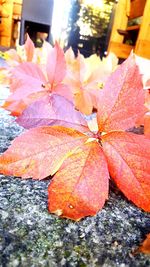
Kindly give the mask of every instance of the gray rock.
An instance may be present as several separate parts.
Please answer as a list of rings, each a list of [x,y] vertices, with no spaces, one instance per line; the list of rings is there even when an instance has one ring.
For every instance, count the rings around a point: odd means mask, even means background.
[[[141,254],[134,255],[134,251],[144,238],[147,233],[150,232],[150,216],[146,213],[136,207],[125,198],[112,182],[110,184],[110,196],[103,209],[95,217],[88,217],[77,223],[67,219],[62,219],[48,213],[47,206],[47,188],[50,182],[49,180],[42,181],[22,180],[18,178],[0,175],[0,180],[0,266],[5,267],[64,267],[117,267],[143,267],[150,266],[150,259],[148,256]],[[13,139],[23,131],[6,112],[1,109],[0,114],[0,153],[4,152],[8,147]]]

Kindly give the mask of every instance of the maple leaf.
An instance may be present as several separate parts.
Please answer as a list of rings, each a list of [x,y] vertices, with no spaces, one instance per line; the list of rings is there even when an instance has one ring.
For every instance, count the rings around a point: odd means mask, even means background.
[[[12,80],[16,82],[11,83],[12,89],[10,89],[12,93],[8,98],[4,104],[3,107],[11,112],[11,114],[16,116],[20,115],[25,108],[36,100],[40,98],[45,95],[49,95],[50,93],[55,92],[62,95],[70,97],[68,92],[68,88],[61,83],[61,81],[64,77],[66,69],[63,50],[61,49],[57,43],[56,43],[55,47],[51,50],[47,60],[46,71],[46,75],[42,68],[36,64],[31,62],[26,62],[21,64],[12,70]]]
[[[58,126],[53,126],[49,127],[44,126],[46,127],[42,127],[31,129],[15,139],[10,147],[0,158],[0,172],[7,175],[20,176],[23,178],[27,178],[42,179],[50,175],[53,175],[59,168],[66,157],[72,153],[77,147],[81,145],[87,140],[87,136],[79,132],[72,129],[68,129]]]
[[[88,143],[81,147],[72,155],[66,159],[61,167],[54,177],[48,188],[48,194],[49,198],[48,203],[49,207],[49,211],[58,215],[64,217],[70,218],[75,220],[79,220],[84,217],[90,215],[95,215],[103,206],[105,202],[108,197],[108,187],[109,175],[106,161],[101,147],[98,142],[94,141]]]

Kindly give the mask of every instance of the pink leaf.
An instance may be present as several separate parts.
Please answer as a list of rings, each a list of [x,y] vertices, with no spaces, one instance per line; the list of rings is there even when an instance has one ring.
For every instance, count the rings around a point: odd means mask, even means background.
[[[16,121],[19,124],[25,128],[31,128],[46,125],[60,125],[68,127],[72,127],[83,132],[88,131],[87,125],[80,112],[76,111],[74,108],[73,104],[64,98],[64,97],[54,94],[49,97],[45,97],[41,100],[37,101],[30,105]]]
[[[7,99],[4,105],[4,108],[11,111],[13,115],[14,114],[23,113],[20,111],[24,110],[25,107],[31,103],[36,99],[46,94],[47,90],[47,89],[42,85],[46,83],[46,80],[44,75],[42,71],[39,67],[39,66],[35,64],[30,62],[25,62],[27,63],[23,63],[18,66],[13,70],[12,71],[12,76],[13,82],[10,86],[10,89],[12,93]],[[21,105],[21,108],[19,103],[23,103],[23,101],[25,105]],[[12,90],[11,88],[12,85]]]
[[[48,56],[46,70],[47,68],[47,73],[48,79],[51,85],[56,84],[54,85],[61,83],[66,73],[66,65],[65,60],[64,53],[60,46],[56,42],[55,46],[50,52]]]
[[[35,46],[34,45],[34,44],[30,38],[28,34],[27,35],[27,39],[24,46],[25,47],[26,57],[27,61],[32,61],[34,53]]]

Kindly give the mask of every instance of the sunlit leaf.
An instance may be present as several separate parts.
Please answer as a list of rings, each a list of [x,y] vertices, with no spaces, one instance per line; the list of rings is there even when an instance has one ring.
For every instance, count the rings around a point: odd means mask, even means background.
[[[90,142],[85,145],[81,148],[74,154],[67,158],[61,168],[56,174],[53,179],[49,187],[48,192],[49,198],[48,203],[49,207],[49,211],[58,215],[61,216],[76,220],[79,220],[84,217],[90,215],[95,215],[103,206],[105,202],[108,197],[108,184],[109,176],[107,168],[107,164],[102,150],[100,146],[97,142]]]

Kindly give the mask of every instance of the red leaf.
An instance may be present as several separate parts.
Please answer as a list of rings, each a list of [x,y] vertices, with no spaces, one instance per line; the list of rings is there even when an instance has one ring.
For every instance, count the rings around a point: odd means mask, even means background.
[[[47,64],[46,69],[47,67],[47,73],[48,79],[51,85],[56,84],[54,85],[61,83],[66,73],[66,65],[65,60],[64,53],[60,46],[56,42],[55,46],[50,52],[48,56]]]
[[[104,152],[108,162],[108,166],[111,177],[113,178],[117,185],[120,189],[126,196],[129,200],[133,201],[136,205],[146,211],[150,211],[150,140],[146,139],[144,136],[140,136],[132,133],[120,132],[110,132],[102,137],[102,144]]]
[[[148,234],[146,238],[140,246],[137,251],[137,252],[141,252],[145,254],[149,254],[150,256],[150,234]]]
[[[15,139],[12,144],[4,154],[0,158],[0,172],[7,175],[20,176],[23,178],[27,178],[42,179],[50,175],[53,175],[59,168],[63,162],[66,157],[77,147],[82,145],[87,139],[85,135],[78,132],[74,130],[58,126],[56,127],[43,127],[32,129],[24,133],[20,136]]]
[[[32,61],[34,53],[35,46],[34,45],[34,44],[30,38],[28,34],[27,35],[27,39],[24,46],[25,47],[26,57],[27,62],[28,61]]]
[[[61,168],[56,174],[53,179],[48,189],[49,198],[48,203],[50,212],[75,220],[79,220],[84,217],[90,215],[95,215],[104,205],[105,201],[108,197],[108,183],[109,177],[106,160],[102,150],[100,146],[97,142],[90,142],[85,145],[81,148],[77,152],[66,159]]]
[[[87,125],[80,112],[76,111],[72,103],[64,98],[64,97],[54,94],[49,97],[47,96],[42,99],[31,104],[16,121],[17,121],[17,123],[25,128],[31,128],[46,125],[60,125],[68,127],[73,127],[73,128],[84,132],[88,130]]]
[[[142,82],[137,65],[135,63],[134,55],[130,55],[130,56],[124,63],[119,66],[115,72],[111,74],[106,83],[103,90],[101,92],[98,103],[98,120],[99,128],[100,132],[107,132],[113,130],[125,130],[130,128],[134,126],[137,119],[142,113],[143,109],[144,101],[144,95]]]

